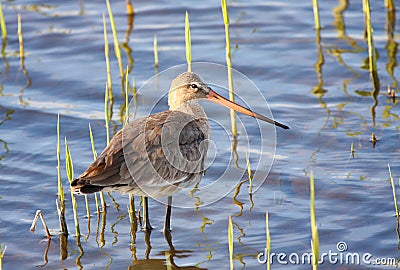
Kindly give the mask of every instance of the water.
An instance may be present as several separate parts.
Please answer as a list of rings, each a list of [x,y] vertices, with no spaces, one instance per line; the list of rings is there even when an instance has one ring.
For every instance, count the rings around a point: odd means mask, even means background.
[[[275,119],[290,126],[290,130],[276,129],[277,145],[275,159],[267,180],[253,196],[249,197],[247,183],[243,184],[235,201],[233,191],[217,202],[197,210],[173,208],[172,248],[162,233],[164,206],[150,200],[151,223],[155,228],[150,237],[151,251],[145,233],[138,231],[132,240],[127,208],[128,196],[112,194],[120,208],[106,195],[108,209],[105,223],[95,215],[94,198],[89,196],[92,213],[89,235],[83,197],[78,198],[82,236],[79,244],[74,236],[69,236],[67,258],[60,260],[60,239],[56,235],[48,243],[40,223],[34,235],[28,231],[36,210],[41,208],[49,228],[56,231],[59,227],[55,201],[57,192],[56,129],[57,113],[61,119],[61,136],[68,138],[76,176],[93,161],[87,125],[92,125],[96,148],[99,153],[106,143],[104,123],[104,87],[106,80],[102,13],[107,11],[104,1],[64,1],[60,4],[31,1],[2,2],[8,33],[7,47],[1,63],[0,84],[0,244],[7,247],[3,261],[3,269],[30,269],[43,264],[46,247],[50,242],[45,269],[105,269],[166,269],[165,260],[171,254],[176,265],[201,269],[226,269],[229,264],[227,227],[229,215],[233,217],[235,269],[266,269],[257,262],[257,254],[265,249],[265,211],[269,212],[269,227],[271,235],[271,253],[301,254],[310,252],[309,174],[312,169],[315,175],[316,215],[321,253],[338,252],[337,243],[343,240],[347,245],[347,253],[372,254],[373,258],[388,257],[399,258],[399,238],[397,233],[392,191],[387,167],[390,163],[398,192],[399,167],[398,98],[394,102],[385,95],[388,84],[398,92],[399,73],[396,62],[399,37],[396,31],[393,40],[389,41],[385,28],[386,14],[383,1],[371,1],[374,40],[378,55],[378,71],[381,90],[375,101],[371,95],[374,88],[367,67],[367,45],[364,39],[364,17],[361,3],[350,2],[340,18],[339,2],[320,3],[321,41],[316,40],[311,1],[273,1],[231,2],[229,6],[233,66],[252,80],[266,98]],[[136,12],[130,34],[124,1],[113,1],[112,5],[120,42],[131,48],[132,68],[131,75],[139,86],[158,72],[153,66],[153,36],[157,34],[159,49],[159,71],[185,63],[184,16],[188,9],[191,27],[193,61],[225,63],[224,27],[219,3],[211,1],[171,4],[165,1],[133,3]],[[112,130],[120,130],[123,99],[117,63],[110,45],[111,64],[115,99]],[[227,137],[214,136],[215,144],[226,151],[217,158],[205,179],[224,170],[230,154]],[[17,12],[21,12],[25,52],[25,74],[18,57]],[[320,269],[374,269],[386,266],[324,262]],[[239,89],[241,96],[258,110],[265,110],[250,91]],[[256,122],[246,117],[242,117],[251,139],[258,134]],[[311,267],[291,263],[283,265],[274,260],[273,269],[302,269]],[[74,227],[69,195],[67,195],[67,222],[72,235]],[[152,110],[146,96],[144,92],[139,98],[139,109]],[[240,165],[245,166],[245,151],[239,147]],[[122,49],[124,66],[129,64],[127,50]],[[374,149],[370,140],[373,131],[378,141]],[[63,163],[63,186],[69,191]],[[227,187],[239,180],[227,178]],[[355,158],[351,156],[351,143],[355,147]],[[222,108],[217,111],[228,117],[228,112]],[[113,37],[108,23],[110,43]],[[252,168],[258,164],[251,158]],[[136,209],[140,202],[136,197]]]

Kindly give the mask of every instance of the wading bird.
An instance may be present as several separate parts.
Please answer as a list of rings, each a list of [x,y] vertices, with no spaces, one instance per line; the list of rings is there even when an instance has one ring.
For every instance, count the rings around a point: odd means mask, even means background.
[[[185,72],[176,77],[172,82],[169,92],[168,99],[169,110],[150,115],[150,116],[137,119],[124,126],[113,138],[97,159],[76,179],[71,184],[71,188],[75,193],[86,194],[102,191],[119,191],[123,193],[131,193],[136,195],[145,196],[143,208],[144,212],[144,230],[151,230],[148,214],[148,202],[147,197],[168,197],[164,227],[164,232],[170,232],[170,222],[172,194],[178,190],[198,183],[204,173],[204,163],[208,148],[208,142],[210,135],[210,127],[205,112],[197,101],[205,99],[232,109],[239,112],[286,129],[289,127],[232,102],[216,93],[193,72]]]

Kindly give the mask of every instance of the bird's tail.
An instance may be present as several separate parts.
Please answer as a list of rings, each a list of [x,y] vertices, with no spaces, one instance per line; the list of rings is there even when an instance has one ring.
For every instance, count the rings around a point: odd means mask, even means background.
[[[99,186],[95,185],[87,184],[82,181],[83,180],[78,178],[74,180],[73,180],[70,185],[71,189],[74,193],[83,195],[84,194],[89,194],[101,191],[106,187],[102,186]]]

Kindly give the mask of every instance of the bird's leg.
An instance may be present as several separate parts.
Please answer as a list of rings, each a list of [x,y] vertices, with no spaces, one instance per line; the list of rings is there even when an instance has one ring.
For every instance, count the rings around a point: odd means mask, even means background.
[[[148,210],[148,197],[145,197],[144,195],[143,199],[144,203],[143,204],[143,217],[144,221],[143,222],[143,226],[142,230],[147,231],[151,231],[153,229],[150,223],[149,215]]]
[[[170,220],[171,216],[171,212],[172,196],[169,196],[168,199],[166,207],[166,213],[164,227],[164,234],[169,233],[171,230],[170,224],[171,224]]]

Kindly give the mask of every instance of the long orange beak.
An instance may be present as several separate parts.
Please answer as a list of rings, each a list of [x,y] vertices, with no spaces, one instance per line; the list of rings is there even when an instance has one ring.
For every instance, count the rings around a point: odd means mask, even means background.
[[[247,115],[278,126],[284,129],[289,129],[289,127],[283,124],[273,120],[260,114],[254,112],[227,99],[210,89],[209,93],[207,97],[208,100],[220,105],[230,108],[236,111]]]

